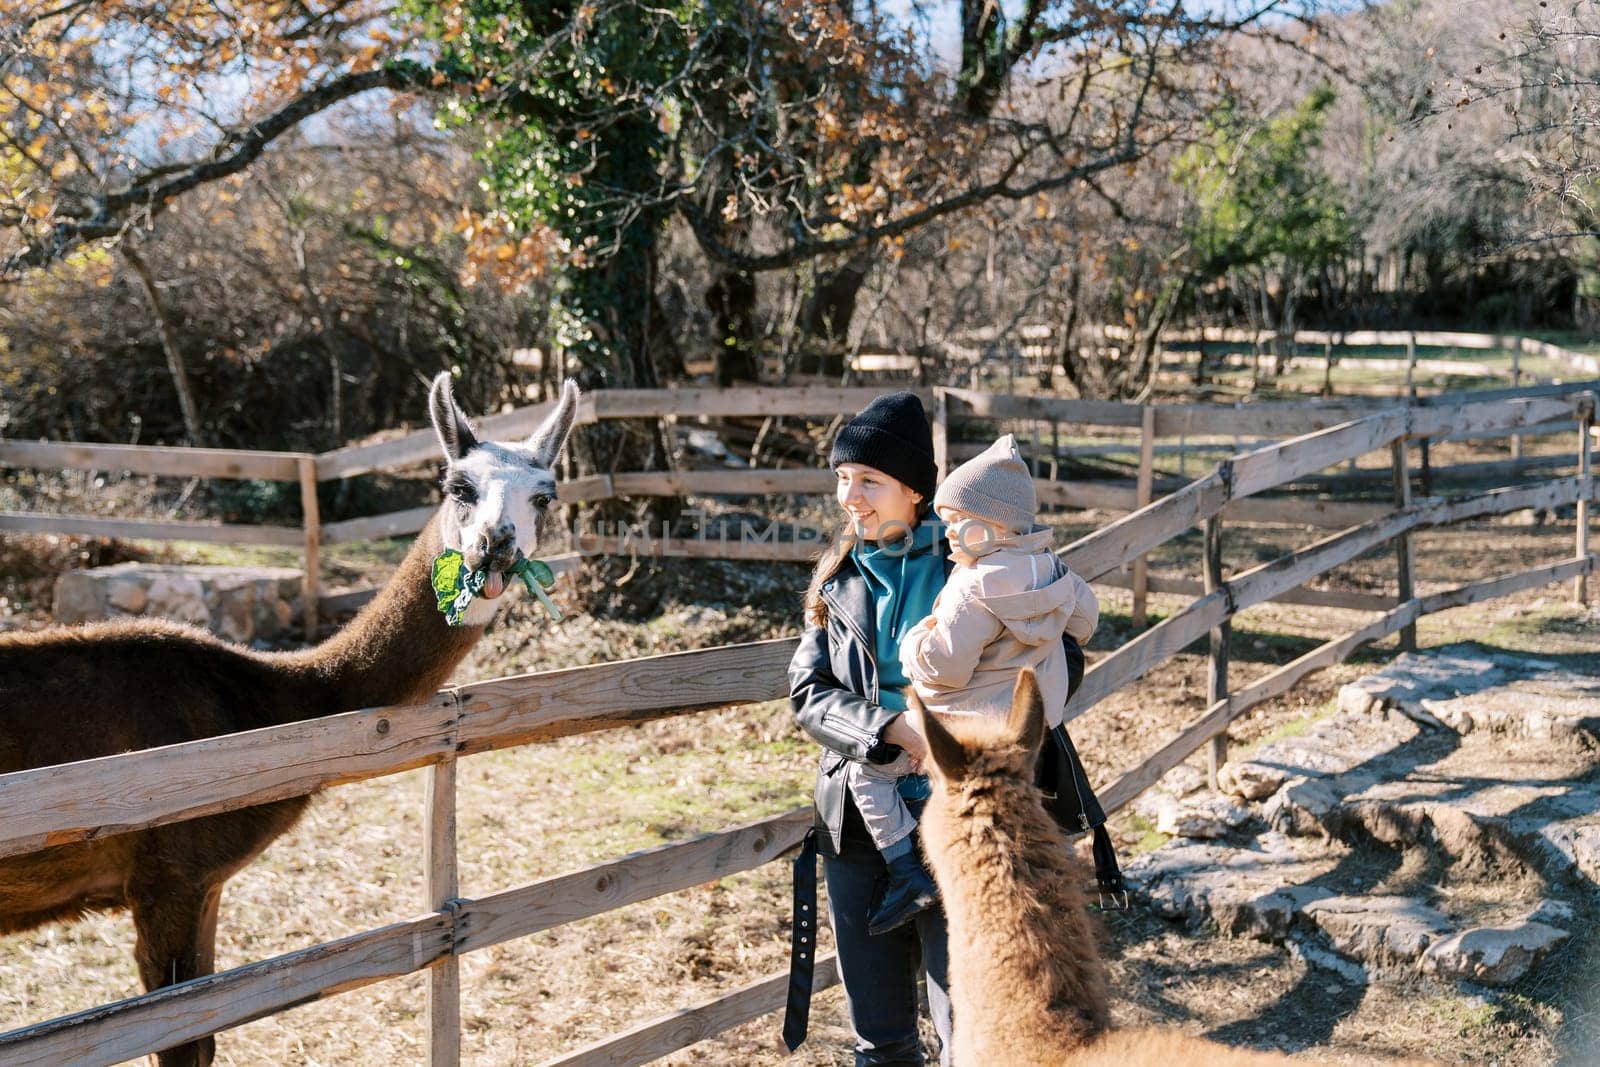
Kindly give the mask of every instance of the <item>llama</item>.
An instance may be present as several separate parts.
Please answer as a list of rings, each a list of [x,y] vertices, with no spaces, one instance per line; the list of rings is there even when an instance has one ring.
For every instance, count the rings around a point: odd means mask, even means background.
[[[523,556],[536,557],[556,490],[552,471],[575,421],[579,389],[567,380],[556,407],[524,444],[480,442],[452,395],[449,374],[440,374],[429,393],[430,419],[446,457],[445,498],[383,590],[349,625],[316,648],[264,654],[224,642],[203,630],[165,621],[138,620],[0,636],[0,774],[154,747],[369,707],[420,701],[432,696],[477,641],[503,602],[507,571]],[[148,991],[212,973],[219,902],[225,882],[298,821],[310,798],[299,797],[0,860],[0,935],[101,910],[130,909],[136,931],[135,956],[143,985]],[[466,566],[487,575],[479,598],[470,604],[457,626],[446,625],[431,584],[431,561],[446,547],[462,552]],[[214,1059],[214,1039],[208,1038],[158,1053],[159,1067],[202,1067]]]
[[[957,1067],[1177,1067],[1185,1063],[1213,1067],[1263,1067],[1300,1062],[1278,1054],[1239,1050],[1167,1030],[1110,1031],[1109,986],[1081,889],[1090,876],[1055,822],[1045,811],[1031,772],[1045,731],[1043,706],[1033,671],[1023,669],[1015,686],[1011,711],[1005,722],[969,715],[940,720],[909,695],[927,738],[933,792],[921,818],[922,842],[944,901],[950,937],[949,981],[953,1008],[953,1059]]]

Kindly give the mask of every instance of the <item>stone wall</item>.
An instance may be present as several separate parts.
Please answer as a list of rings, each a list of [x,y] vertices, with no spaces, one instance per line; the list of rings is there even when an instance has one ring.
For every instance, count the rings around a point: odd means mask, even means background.
[[[287,636],[301,613],[301,571],[287,568],[204,566],[170,566],[141,563],[126,563],[113,566],[68,572],[57,578],[54,589],[54,615],[56,622],[67,623],[134,617],[159,617],[192,623],[234,642],[270,641]]]

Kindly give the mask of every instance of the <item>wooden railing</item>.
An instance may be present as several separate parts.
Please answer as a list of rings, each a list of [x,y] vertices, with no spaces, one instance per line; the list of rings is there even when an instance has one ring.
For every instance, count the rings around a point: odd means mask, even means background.
[[[314,638],[324,601],[317,572],[323,546],[413,534],[434,514],[431,506],[336,522],[322,523],[316,499],[319,482],[437,461],[437,442],[430,429],[390,440],[319,454],[33,442],[0,440],[0,466],[125,471],[156,475],[297,481],[303,515],[300,528],[184,521],[154,521],[28,512],[0,512],[0,530],[299,547],[304,555],[302,600],[306,635]],[[1030,420],[1052,427],[1047,461],[1041,438],[1028,448],[1039,472],[1062,452],[1054,444],[1061,425],[1137,429],[1138,473],[1128,481],[1058,481],[1053,477],[1037,481],[1041,502],[1059,507],[1133,511],[1175,488],[1170,478],[1157,482],[1153,466],[1159,439],[1221,437],[1279,438],[1312,432],[1371,415],[1375,407],[1358,401],[1271,403],[1244,405],[1141,405],[1044,397],[1006,396],[939,388],[921,391],[934,416],[935,443],[943,471],[972,451],[952,438],[955,426],[967,419]],[[610,390],[587,394],[580,403],[579,425],[610,419],[760,416],[827,417],[859,409],[882,392],[878,388],[794,388]],[[821,494],[831,492],[834,480],[826,469],[616,472],[569,480],[561,488],[567,502],[659,495]],[[1341,527],[1376,512],[1371,504],[1321,499],[1250,499],[1235,493],[1225,516],[1230,521]],[[815,553],[814,543],[682,539],[645,550],[692,557],[757,560],[805,560]],[[1434,412],[1506,401],[1561,398],[1600,386],[1599,381],[1416,398],[1412,406]],[[1507,431],[1465,420],[1466,429],[1446,434],[1420,434],[1425,485],[1463,475],[1480,479],[1535,468],[1542,460],[1515,460],[1498,468],[1430,468],[1427,450],[1430,438],[1499,435]],[[1105,583],[1131,585],[1136,625],[1143,627],[1149,590],[1184,581],[1176,576],[1152,576],[1142,555],[1133,560],[1129,576],[1107,572]],[[484,418],[479,428],[485,436],[519,436],[531,432],[550,410],[546,403]],[[1565,423],[1556,419],[1518,425],[1514,435],[1554,432]],[[606,551],[605,540],[575,538],[579,551]],[[339,605],[361,599],[343,595]]]
[[[459,958],[469,952],[765,864],[798,843],[811,819],[809,809],[799,809],[473,900],[459,897],[455,837],[456,761],[472,754],[655,719],[782,698],[795,639],[783,639],[485,681],[451,688],[424,704],[364,710],[146,751],[0,775],[0,857],[211,814],[426,765],[425,913],[414,918],[0,1035],[0,1060],[8,1064],[114,1063],[388,978],[429,968],[430,1062],[453,1065],[459,1058]],[[1424,615],[1553,582],[1582,581],[1595,569],[1586,531],[1595,488],[1588,457],[1595,398],[1589,393],[1381,411],[1231,458],[1213,472],[1061,550],[1066,562],[1088,578],[1103,578],[1198,524],[1207,529],[1207,561],[1201,596],[1092,665],[1067,711],[1072,719],[1211,632],[1211,702],[1204,714],[1100,792],[1107,808],[1116,811],[1209,741],[1215,765],[1227,757],[1219,740],[1236,717],[1366,644],[1412,626]],[[1227,685],[1228,626],[1235,616],[1388,542],[1399,545],[1400,597],[1372,620],[1234,692]],[[1396,470],[1396,505],[1286,555],[1229,577],[1222,573],[1220,548],[1228,510],[1268,489],[1374,451],[1388,451]],[[1404,539],[1418,529],[1568,503],[1579,508],[1574,555],[1559,562],[1420,596],[1411,588]],[[1580,453],[1578,475],[1459,497],[1410,499],[1405,443],[1422,437],[1465,432],[1504,433],[1564,420]],[[776,975],[549,1060],[550,1065],[638,1064],[779,1008],[787,985]],[[820,987],[837,980],[832,959],[818,962]]]

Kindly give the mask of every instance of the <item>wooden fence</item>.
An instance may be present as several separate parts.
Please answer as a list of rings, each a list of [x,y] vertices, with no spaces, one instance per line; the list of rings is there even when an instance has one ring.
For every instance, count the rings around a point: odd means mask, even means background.
[[[437,462],[437,442],[430,429],[398,438],[319,454],[14,441],[0,439],[0,467],[126,471],[152,475],[292,481],[300,486],[301,527],[140,520],[30,512],[0,512],[0,530],[295,547],[303,550],[303,615],[308,640],[317,633],[319,611],[358,604],[362,594],[343,594],[330,604],[323,596],[318,575],[320,551],[327,545],[406,535],[419,531],[436,509],[430,506],[335,522],[322,522],[317,501],[318,483]],[[1154,461],[1160,439],[1277,438],[1319,430],[1379,409],[1362,401],[1147,405],[1040,397],[1001,396],[958,389],[937,388],[920,392],[934,414],[935,443],[942,471],[974,451],[951,437],[963,419],[1028,420],[1050,428],[1051,447],[1045,452],[1042,433],[1029,449],[1041,474],[1049,463],[1051,478],[1037,482],[1043,504],[1132,512],[1176,486],[1155,480]],[[578,424],[625,418],[774,417],[832,417],[860,409],[882,389],[810,386],[797,388],[606,390],[583,397]],[[826,469],[619,472],[569,480],[562,485],[562,500],[572,502],[655,495],[815,494],[832,492],[833,478]],[[1061,426],[1116,428],[1137,433],[1138,474],[1130,480],[1055,480],[1057,459],[1073,452],[1058,445]],[[1369,504],[1324,500],[1241,499],[1229,506],[1229,521],[1341,526],[1375,511]],[[682,539],[659,547],[626,544],[620,550],[727,559],[805,560],[815,553],[816,543]],[[1600,381],[1414,398],[1412,404],[1432,411],[1510,399],[1568,396],[1600,386]],[[1105,583],[1132,587],[1136,620],[1142,626],[1149,589],[1180,590],[1182,578],[1150,575],[1143,557],[1133,562],[1131,576],[1109,574]],[[483,418],[478,428],[488,438],[529,434],[550,410],[546,403]],[[1427,437],[1422,438],[1423,485],[1469,471],[1430,466]],[[1521,427],[1511,435],[1554,432],[1562,422],[1554,420]],[[1497,434],[1469,423],[1456,436]],[[1521,471],[1530,461],[1513,459],[1504,471]],[[588,550],[606,551],[604,538]]]
[[[423,704],[365,710],[157,749],[0,776],[0,856],[187,819],[423,766],[428,767],[422,912],[418,917],[0,1035],[0,1060],[8,1064],[111,1064],[388,978],[429,969],[430,1063],[455,1064],[459,1058],[459,958],[466,953],[765,864],[796,844],[810,823],[809,809],[799,809],[471,900],[458,897],[455,831],[456,761],[473,754],[678,715],[783,698],[793,638],[498,679],[450,688]],[[1594,396],[1541,396],[1373,412],[1226,460],[1209,474],[1062,549],[1064,560],[1089,579],[1102,579],[1197,525],[1205,527],[1207,548],[1202,591],[1191,603],[1093,664],[1067,711],[1074,719],[1198,639],[1211,633],[1210,703],[1206,711],[1132,770],[1099,789],[1108,810],[1117,810],[1208,742],[1215,764],[1225,759],[1224,732],[1236,717],[1368,643],[1414,626],[1423,615],[1554,582],[1582,582],[1595,569],[1586,531],[1595,489],[1589,458]],[[1396,546],[1399,597],[1368,622],[1236,691],[1227,684],[1228,627],[1233,617],[1387,543]],[[1375,451],[1388,454],[1394,473],[1394,505],[1281,557],[1232,575],[1222,573],[1220,552],[1228,510],[1268,490]],[[1578,505],[1574,555],[1554,563],[1419,596],[1412,586],[1408,539],[1415,530],[1531,508]],[[1575,436],[1579,474],[1457,497],[1412,497],[1407,442],[1465,432],[1506,433],[1561,421]],[[782,1006],[787,978],[775,975],[553,1058],[545,1067],[642,1064]],[[987,405],[990,413],[1037,402],[942,395],[937,403]],[[837,980],[832,958],[818,962],[819,988]]]

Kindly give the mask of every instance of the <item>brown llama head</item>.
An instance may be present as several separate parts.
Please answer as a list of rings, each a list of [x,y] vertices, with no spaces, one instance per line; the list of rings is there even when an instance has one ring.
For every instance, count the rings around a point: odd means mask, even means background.
[[[555,408],[524,443],[504,443],[480,440],[453,397],[449,372],[436,376],[429,394],[429,414],[447,463],[443,481],[446,499],[441,512],[440,533],[444,548],[460,551],[468,568],[488,574],[483,598],[467,608],[466,623],[483,623],[495,613],[492,602],[506,587],[505,573],[522,557],[537,558],[556,497],[556,479],[552,471],[576,420],[579,392],[575,381],[566,380]]]
[[[1010,712],[1004,722],[984,716],[962,716],[947,722],[928,712],[914,692],[909,692],[909,701],[921,722],[929,749],[929,768],[935,787],[958,793],[966,782],[998,778],[1031,784],[1045,730],[1044,704],[1033,669],[1022,669],[1015,684]]]

